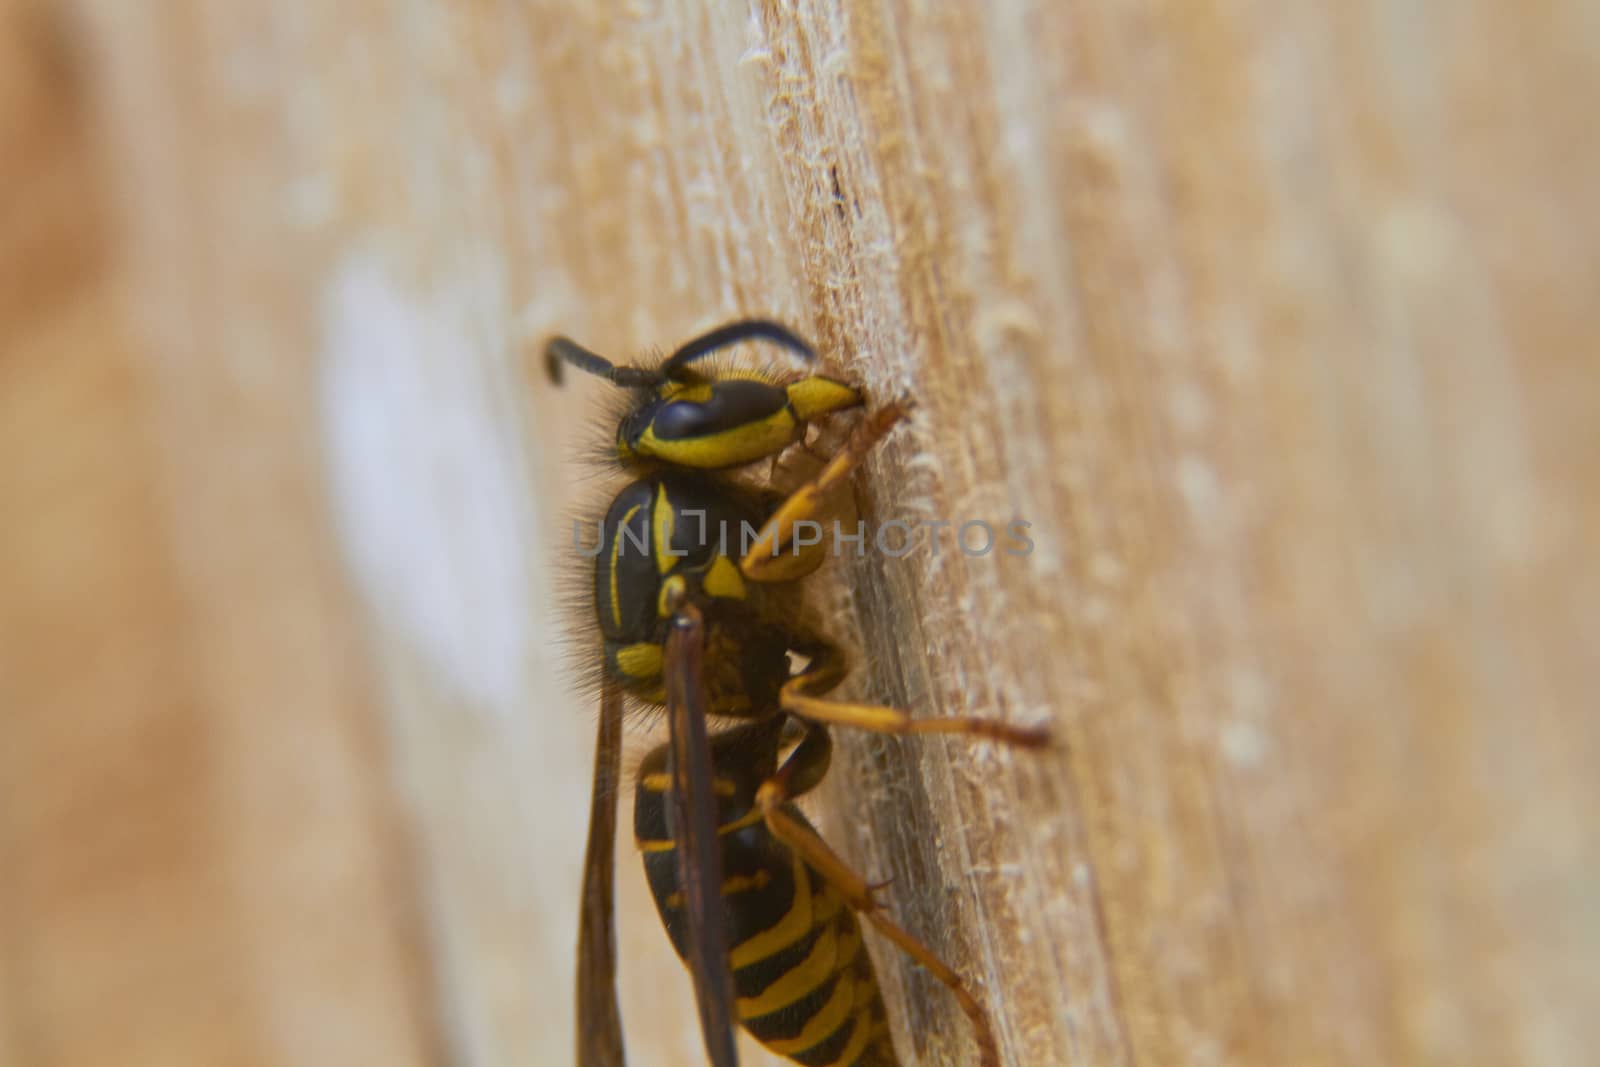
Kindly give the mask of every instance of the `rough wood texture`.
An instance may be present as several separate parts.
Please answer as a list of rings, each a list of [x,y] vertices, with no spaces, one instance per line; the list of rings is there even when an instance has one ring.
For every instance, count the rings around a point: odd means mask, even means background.
[[[1598,351],[1600,26],[1578,0],[1527,5],[1067,3],[779,5],[247,5],[191,0],[161,10],[87,3],[83,43],[99,89],[148,359],[137,366],[159,502],[138,513],[186,636],[160,650],[206,725],[194,756],[213,818],[201,854],[227,873],[229,903],[169,937],[227,960],[228,1049],[259,1062],[569,1063],[571,952],[593,709],[565,686],[553,571],[570,544],[562,509],[588,492],[569,463],[593,385],[560,394],[523,373],[526,347],[556,329],[618,356],[750,311],[787,318],[878,397],[914,396],[917,418],[868,465],[859,499],[869,517],[1032,522],[1028,558],[918,552],[833,569],[862,658],[853,691],[931,715],[970,711],[1055,722],[1064,746],[1039,759],[946,742],[846,738],[817,809],[825,830],[872,877],[893,876],[892,910],[981,986],[1013,1064],[1574,1064],[1599,1041],[1600,951],[1594,647],[1600,631]],[[697,1063],[688,993],[627,853],[620,857],[625,1020],[637,1064]],[[913,1063],[968,1062],[969,1034],[940,989],[876,944],[902,1050]],[[89,1008],[0,1007],[0,1048],[66,1049],[44,1063],[95,1062],[49,1040]],[[57,685],[25,656],[9,700]]]

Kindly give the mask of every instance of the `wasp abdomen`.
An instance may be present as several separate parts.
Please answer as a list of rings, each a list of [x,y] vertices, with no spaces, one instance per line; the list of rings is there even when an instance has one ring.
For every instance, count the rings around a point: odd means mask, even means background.
[[[880,1067],[897,1064],[873,966],[863,945],[860,924],[837,891],[795,853],[769,833],[753,800],[767,761],[758,758],[733,768],[722,764],[714,786],[718,798],[723,877],[722,902],[739,1023],[768,1049],[808,1067]],[[674,844],[668,823],[668,780],[663,747],[647,757],[636,788],[635,832],[656,906],[680,957],[687,947]],[[730,764],[750,757],[748,750],[726,751]],[[791,805],[784,808],[790,817],[810,827],[803,814]]]

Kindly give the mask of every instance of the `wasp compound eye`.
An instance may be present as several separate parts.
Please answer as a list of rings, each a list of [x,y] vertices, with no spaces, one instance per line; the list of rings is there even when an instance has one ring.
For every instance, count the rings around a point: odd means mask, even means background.
[[[692,387],[651,407],[647,426],[629,426],[638,433],[628,443],[635,452],[676,465],[699,469],[716,469],[741,465],[779,452],[803,433],[803,424],[791,408],[784,389],[756,380],[730,380]]]

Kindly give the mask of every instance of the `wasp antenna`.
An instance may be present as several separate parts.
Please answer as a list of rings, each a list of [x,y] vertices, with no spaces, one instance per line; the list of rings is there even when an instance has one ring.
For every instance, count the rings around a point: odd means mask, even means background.
[[[564,384],[563,361],[551,347],[547,346],[544,353],[544,367],[547,378],[552,384],[559,386]]]
[[[686,365],[718,350],[743,341],[756,339],[770,341],[795,353],[808,362],[815,361],[816,353],[808,343],[781,324],[771,320],[749,319],[736,321],[714,329],[687,342],[678,349],[661,365],[660,372],[668,378],[677,377]]]
[[[568,363],[587,373],[610,379],[617,369],[610,361],[564,336],[556,336],[548,342],[545,349],[546,369],[552,381],[560,385],[563,379],[562,364]]]
[[[662,377],[658,372],[632,367],[618,367],[600,355],[563,336],[556,336],[548,342],[545,349],[546,371],[552,382],[559,385],[563,380],[562,364],[570,364],[585,372],[605,379],[621,387],[651,386],[659,383]]]

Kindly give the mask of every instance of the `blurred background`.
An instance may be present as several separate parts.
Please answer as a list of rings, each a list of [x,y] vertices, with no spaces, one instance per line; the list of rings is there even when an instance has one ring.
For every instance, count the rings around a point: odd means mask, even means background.
[[[1014,1064],[1584,1064],[1600,1041],[1600,713],[1600,136],[1600,26],[1582,3],[1314,5],[915,5],[449,5],[186,3],[160,6],[0,1],[0,1065],[570,1063],[571,975],[593,711],[570,681],[552,557],[570,507],[596,488],[568,459],[594,432],[589,383],[555,394],[524,366],[529,344],[559,329],[620,357],[743,312],[793,320],[881,394],[919,397],[919,436],[869,470],[870,493],[903,488],[926,507],[1035,521],[1041,558],[978,580],[921,557],[852,573],[841,586],[871,692],[925,712],[1053,716],[1066,747],[1033,765],[879,740],[848,742],[818,808],[847,856],[895,878],[895,908],[981,984]],[[700,1063],[687,990],[625,847],[619,860],[625,1016],[635,1064]],[[963,1023],[927,981],[879,952],[902,1049],[926,1063],[970,1062]]]

